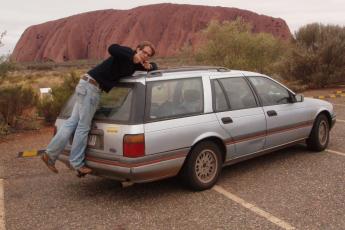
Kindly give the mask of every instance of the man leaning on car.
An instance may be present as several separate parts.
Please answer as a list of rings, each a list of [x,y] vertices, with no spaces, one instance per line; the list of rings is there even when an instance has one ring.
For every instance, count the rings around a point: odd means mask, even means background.
[[[101,63],[92,69],[86,74],[82,76],[75,90],[77,97],[71,116],[69,118],[58,131],[49,144],[45,152],[41,158],[52,172],[59,173],[55,166],[55,162],[67,143],[73,132],[74,134],[69,161],[71,166],[80,174],[85,175],[93,171],[85,165],[84,160],[87,143],[88,134],[90,130],[92,120],[98,105],[101,91],[109,92],[117,83],[120,78],[132,75],[136,70],[149,71],[157,69],[157,64],[147,61],[155,55],[155,48],[151,42],[143,41],[133,50],[129,47],[112,44],[108,49],[110,56]]]

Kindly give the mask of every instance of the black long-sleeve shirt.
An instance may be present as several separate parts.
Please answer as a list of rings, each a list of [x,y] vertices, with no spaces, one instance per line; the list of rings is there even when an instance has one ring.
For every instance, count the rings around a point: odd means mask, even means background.
[[[130,76],[137,70],[148,71],[139,63],[134,63],[133,59],[135,52],[130,48],[125,46],[121,46],[117,44],[112,44],[108,49],[108,51],[111,56],[95,67],[87,73],[98,82],[102,90],[108,92],[115,86],[119,79],[123,77]],[[152,70],[156,70],[157,66],[155,63],[151,62]]]

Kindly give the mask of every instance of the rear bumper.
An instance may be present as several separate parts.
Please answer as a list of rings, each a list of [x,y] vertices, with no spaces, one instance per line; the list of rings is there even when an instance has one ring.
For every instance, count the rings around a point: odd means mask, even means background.
[[[119,181],[127,181],[137,183],[153,181],[177,175],[181,168],[187,155],[188,151],[179,151],[174,153],[164,154],[157,154],[154,156],[146,156],[141,158],[131,159],[124,158],[122,159],[106,159],[93,156],[86,156],[85,162],[87,166],[93,169],[92,174],[98,176],[110,178]],[[59,160],[67,163],[69,156],[69,151],[65,151],[64,154],[59,155]]]

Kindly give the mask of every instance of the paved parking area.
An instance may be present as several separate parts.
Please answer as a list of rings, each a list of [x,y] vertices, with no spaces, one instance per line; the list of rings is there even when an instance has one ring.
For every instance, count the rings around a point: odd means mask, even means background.
[[[140,184],[124,188],[114,181],[90,176],[80,180],[60,162],[58,166],[61,173],[56,175],[49,172],[38,158],[16,158],[17,152],[26,149],[35,148],[39,149],[44,147],[52,137],[45,132],[37,132],[31,135],[21,134],[6,142],[0,143],[1,152],[0,157],[0,230],[4,226],[8,229],[345,229],[345,98],[328,99],[334,104],[338,121],[331,133],[331,139],[328,150],[318,153],[313,153],[306,150],[305,146],[300,145],[231,166],[223,169],[220,180],[213,189],[201,192],[192,192],[183,187],[176,178],[145,184]]]

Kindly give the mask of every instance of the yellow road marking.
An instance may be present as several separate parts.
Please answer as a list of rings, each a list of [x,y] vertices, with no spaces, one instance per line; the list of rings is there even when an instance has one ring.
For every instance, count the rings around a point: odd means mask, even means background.
[[[4,194],[3,179],[0,179],[0,230],[4,230],[6,229],[5,226],[5,217],[4,200]]]
[[[24,151],[22,156],[25,157],[33,157],[38,155],[38,151],[36,150],[31,150],[27,151]]]
[[[223,195],[229,199],[237,203],[253,212],[258,215],[275,224],[284,229],[289,229],[287,230],[296,229],[288,223],[278,218],[267,212],[252,204],[247,202],[241,198],[227,191],[220,186],[214,185],[213,190]]]
[[[344,97],[345,97],[345,93],[338,93],[334,94],[325,95],[315,96],[308,96],[311,97],[321,99],[331,98]]]
[[[344,156],[345,158],[345,153],[343,153],[341,152],[328,149],[327,149],[324,151],[335,154],[342,156]]]

